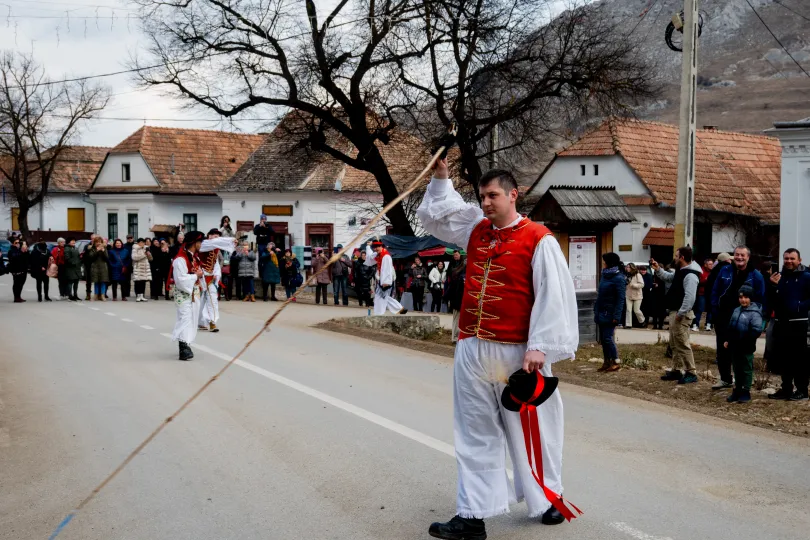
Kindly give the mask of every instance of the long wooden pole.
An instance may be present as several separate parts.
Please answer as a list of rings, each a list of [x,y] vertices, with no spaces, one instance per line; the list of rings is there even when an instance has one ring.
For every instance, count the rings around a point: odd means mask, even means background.
[[[81,510],[94,499],[103,488],[107,485],[164,429],[175,419],[213,383],[225,373],[254,343],[269,327],[282,311],[308,286],[314,281],[320,272],[326,271],[330,265],[339,260],[357,241],[362,240],[387,212],[418,188],[423,179],[433,168],[436,162],[449,147],[442,146],[432,157],[428,164],[400,195],[389,203],[342,249],[333,255],[321,271],[310,276],[296,291],[293,295],[279,306],[263,325],[232,359],[195,392],[175,411],[162,422],[86,497],[79,504],[74,510],[67,515],[50,536],[49,540],[55,539]]]

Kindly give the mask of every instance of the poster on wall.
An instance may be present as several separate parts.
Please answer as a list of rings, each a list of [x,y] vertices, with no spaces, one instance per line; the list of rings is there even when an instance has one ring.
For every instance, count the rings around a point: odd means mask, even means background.
[[[598,269],[597,260],[597,240],[596,236],[571,236],[569,239],[569,267],[574,283],[575,291],[596,291],[597,287],[597,273]]]

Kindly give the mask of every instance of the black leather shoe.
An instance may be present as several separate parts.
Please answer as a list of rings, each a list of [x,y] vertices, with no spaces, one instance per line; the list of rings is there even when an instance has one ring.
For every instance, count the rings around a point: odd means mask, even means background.
[[[193,353],[191,349],[187,344],[183,342],[179,342],[179,360],[185,361],[190,360],[194,357]]]
[[[564,516],[552,505],[543,515],[541,519],[541,522],[546,525],[557,525],[563,523],[565,520]]]
[[[477,519],[468,519],[455,515],[449,522],[443,523],[432,523],[429,529],[429,535],[433,537],[448,540],[484,540],[487,538],[484,521]]]

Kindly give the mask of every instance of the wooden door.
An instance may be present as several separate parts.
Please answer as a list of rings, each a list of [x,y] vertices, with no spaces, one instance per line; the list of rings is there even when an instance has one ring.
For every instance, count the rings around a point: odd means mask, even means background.
[[[67,208],[67,230],[72,231],[85,231],[85,208]]]

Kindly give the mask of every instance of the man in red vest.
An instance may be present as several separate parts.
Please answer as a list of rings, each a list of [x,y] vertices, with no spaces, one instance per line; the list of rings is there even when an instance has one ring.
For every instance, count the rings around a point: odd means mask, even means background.
[[[547,228],[517,213],[518,186],[512,174],[504,170],[488,171],[479,182],[480,207],[466,203],[454,189],[445,160],[439,161],[417,214],[428,233],[465,249],[468,257],[465,290],[460,311],[459,338],[454,357],[454,433],[458,472],[457,515],[448,522],[431,524],[429,535],[448,540],[481,540],[487,537],[483,519],[509,512],[509,504],[525,499],[531,516],[548,525],[561,523],[565,518],[550,501],[547,491],[562,495],[563,408],[559,390],[537,408],[537,420],[542,450],[542,463],[534,463],[539,474],[535,476],[527,453],[520,414],[506,409],[499,399],[511,373],[521,369],[551,377],[551,363],[573,357],[578,344],[578,323],[576,298],[567,263],[556,239]],[[505,442],[514,465],[514,487],[507,476]]]

